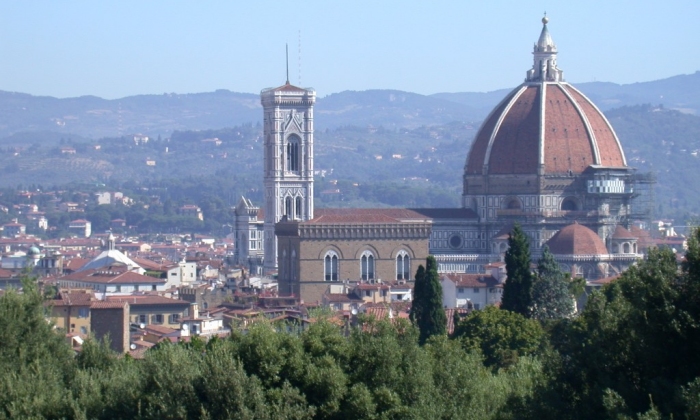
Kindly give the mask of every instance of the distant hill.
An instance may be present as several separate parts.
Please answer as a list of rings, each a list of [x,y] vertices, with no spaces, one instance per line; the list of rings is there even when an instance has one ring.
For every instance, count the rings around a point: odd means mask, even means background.
[[[680,75],[660,80],[622,85],[606,82],[572,83],[587,96],[602,110],[641,104],[663,105],[666,109],[673,109],[700,116],[700,70],[690,75]],[[503,98],[509,90],[505,89],[484,93],[465,92],[461,93],[441,93],[430,95],[433,97],[447,100],[473,107],[483,111],[481,119]]]
[[[259,95],[218,90],[214,92],[188,94],[140,95],[111,100],[90,96],[63,99],[0,91],[0,139],[22,131],[58,133],[65,137],[76,136],[95,139],[140,133],[152,136],[169,136],[173,131],[215,129],[262,121]],[[454,121],[479,122],[504,96],[508,89],[482,93],[471,92],[424,95],[392,90],[345,91],[318,98],[316,108],[316,129],[332,129],[346,125],[363,126],[382,126],[388,128],[410,128],[443,124]],[[575,84],[603,110],[640,104],[662,105],[666,108],[700,116],[700,71],[690,75],[681,75],[661,80],[623,85],[600,82]],[[42,136],[34,136],[40,144]]]
[[[223,91],[195,94],[142,95],[113,100],[90,97],[60,99],[0,91],[0,187],[35,184],[60,185],[70,182],[155,182],[168,179],[204,179],[236,185],[236,192],[229,188],[225,194],[259,194],[262,182],[261,110],[258,95]],[[425,205],[425,200],[444,205],[458,205],[464,161],[481,120],[505,96],[507,89],[485,93],[446,93],[427,96],[393,90],[372,90],[359,92],[347,91],[319,98],[315,110],[315,169],[324,171],[317,186],[317,192],[338,190],[342,192],[318,196],[319,202],[328,205]],[[652,82],[618,85],[611,83],[584,83],[576,85],[603,109],[617,132],[631,166],[658,174],[656,215],[686,220],[700,213],[700,185],[692,182],[700,176],[700,72]],[[401,186],[403,193],[388,193],[385,185],[378,189],[376,180]],[[131,136],[138,132],[150,136],[149,144],[136,144]],[[418,191],[422,196],[411,201]]]

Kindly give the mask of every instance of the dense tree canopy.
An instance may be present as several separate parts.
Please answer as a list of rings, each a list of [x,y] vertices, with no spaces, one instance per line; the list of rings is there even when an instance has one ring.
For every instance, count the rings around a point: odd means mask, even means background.
[[[230,338],[174,344],[164,342],[147,351],[142,361],[114,355],[107,344],[87,340],[76,358],[61,334],[46,322],[42,295],[33,282],[25,282],[23,293],[9,291],[0,297],[0,369],[0,418],[28,418],[158,419],[162,418],[327,419],[471,418],[482,419],[698,418],[700,414],[700,264],[700,232],[690,237],[688,251],[680,267],[670,250],[655,250],[618,280],[589,295],[587,307],[578,315],[541,324],[520,314],[491,307],[472,312],[457,325],[453,339],[436,333],[420,344],[421,331],[402,319],[384,320],[365,319],[346,336],[344,329],[322,318],[302,332],[261,320],[244,331],[234,331]]]

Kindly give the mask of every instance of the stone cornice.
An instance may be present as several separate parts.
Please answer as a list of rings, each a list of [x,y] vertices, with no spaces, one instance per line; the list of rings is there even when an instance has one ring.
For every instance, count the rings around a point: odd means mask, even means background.
[[[430,237],[431,229],[431,223],[378,223],[356,224],[305,224],[299,224],[298,231],[299,238],[312,239],[377,240],[408,239],[419,239],[426,240]]]

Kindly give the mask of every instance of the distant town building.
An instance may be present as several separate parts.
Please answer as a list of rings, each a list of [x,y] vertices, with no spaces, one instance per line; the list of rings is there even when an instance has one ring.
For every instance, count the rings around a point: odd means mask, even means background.
[[[71,221],[68,227],[69,231],[79,237],[84,238],[88,238],[92,235],[91,226],[91,222],[84,219],[76,219],[78,220]]]

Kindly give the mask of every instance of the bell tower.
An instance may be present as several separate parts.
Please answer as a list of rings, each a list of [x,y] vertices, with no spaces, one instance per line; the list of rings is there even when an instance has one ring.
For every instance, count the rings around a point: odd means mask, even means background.
[[[313,218],[313,106],[315,102],[315,91],[310,88],[301,88],[291,85],[288,80],[282,87],[264,89],[261,93],[261,99],[264,115],[264,215],[264,268],[267,273],[277,268],[277,241],[275,235],[275,224],[285,218],[289,220],[308,220]]]

